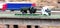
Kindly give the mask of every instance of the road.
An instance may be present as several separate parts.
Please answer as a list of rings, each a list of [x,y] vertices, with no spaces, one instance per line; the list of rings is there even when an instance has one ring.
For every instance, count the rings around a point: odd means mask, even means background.
[[[13,11],[15,12],[7,11],[2,12],[4,11],[0,11],[0,18],[44,18],[49,19],[47,18],[53,19],[51,18],[57,19],[55,18],[60,18],[60,14],[59,16],[60,12],[60,11],[55,11],[57,12],[51,11],[55,13],[51,13],[53,14],[51,16],[47,16],[41,15],[41,10],[39,13],[35,13],[38,15],[31,14],[33,15],[29,14],[31,15],[25,14],[27,15],[22,15],[23,14],[19,11]],[[16,13],[19,14],[21,15],[19,15],[15,15]]]

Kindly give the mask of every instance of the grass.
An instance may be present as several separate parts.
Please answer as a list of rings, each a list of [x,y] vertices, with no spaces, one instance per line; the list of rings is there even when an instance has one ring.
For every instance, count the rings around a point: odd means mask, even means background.
[[[10,17],[21,18],[60,18],[60,15],[55,15],[47,16],[39,14],[23,14],[25,15],[21,14],[0,14],[0,17]]]
[[[16,14],[14,15],[21,16],[39,16],[41,14]]]

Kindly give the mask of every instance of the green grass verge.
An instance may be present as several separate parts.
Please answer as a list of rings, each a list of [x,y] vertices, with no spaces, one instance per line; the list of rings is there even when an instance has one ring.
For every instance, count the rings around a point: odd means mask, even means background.
[[[47,16],[39,14],[23,14],[25,15],[21,14],[0,14],[0,17],[14,17],[25,18],[23,17],[28,18],[60,18],[60,15],[55,15]]]

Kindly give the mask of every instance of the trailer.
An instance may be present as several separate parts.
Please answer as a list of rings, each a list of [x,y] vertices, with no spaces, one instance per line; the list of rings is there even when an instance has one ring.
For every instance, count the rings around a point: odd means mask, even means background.
[[[24,8],[30,8],[36,6],[35,3],[27,2],[8,2],[4,4],[3,5],[3,9],[2,7],[3,12],[5,10],[12,10],[10,11],[15,10],[20,10]]]

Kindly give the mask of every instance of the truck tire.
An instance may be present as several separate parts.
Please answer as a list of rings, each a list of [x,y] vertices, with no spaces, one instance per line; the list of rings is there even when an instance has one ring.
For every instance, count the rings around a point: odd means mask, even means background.
[[[36,13],[36,9],[34,9],[33,13]]]
[[[19,10],[23,13],[27,13],[27,10],[23,9]]]
[[[33,8],[29,9],[30,14],[35,13],[36,13],[36,9],[35,9],[32,7]]]
[[[13,10],[12,10],[10,11],[15,11]]]

